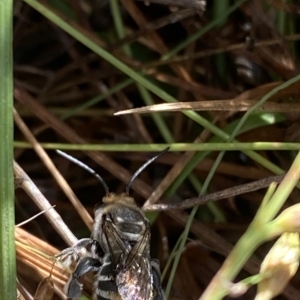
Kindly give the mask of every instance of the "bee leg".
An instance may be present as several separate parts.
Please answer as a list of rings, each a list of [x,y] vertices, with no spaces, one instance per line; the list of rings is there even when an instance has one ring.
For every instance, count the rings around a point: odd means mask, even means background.
[[[72,270],[71,266],[74,262],[76,263],[81,259],[85,257],[90,257],[100,259],[103,255],[103,251],[98,241],[89,238],[85,238],[80,240],[77,243],[71,247],[65,249],[59,253],[55,255],[55,259],[56,258],[58,262],[62,264],[64,268],[72,272]]]
[[[82,290],[82,285],[79,281],[79,279],[89,272],[94,272],[98,271],[102,264],[100,260],[95,258],[88,257],[84,257],[86,258],[81,259],[77,265],[74,272],[73,273],[65,287],[65,292],[68,298],[81,298]]]
[[[153,300],[165,300],[165,299],[161,285],[161,277],[159,260],[155,259],[151,259],[151,265],[153,280],[153,284],[154,290],[155,296],[154,294]]]

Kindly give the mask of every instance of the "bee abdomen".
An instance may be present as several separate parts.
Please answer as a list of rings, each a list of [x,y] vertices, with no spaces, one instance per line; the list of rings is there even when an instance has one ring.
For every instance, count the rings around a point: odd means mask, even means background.
[[[103,264],[100,270],[95,277],[94,290],[94,299],[97,300],[117,300],[121,299],[119,294],[118,291],[113,274],[113,266],[111,260],[110,254],[106,254],[103,260]]]

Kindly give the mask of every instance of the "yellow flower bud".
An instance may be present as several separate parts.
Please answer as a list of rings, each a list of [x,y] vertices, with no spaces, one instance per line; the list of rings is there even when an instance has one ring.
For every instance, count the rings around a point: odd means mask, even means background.
[[[261,264],[260,273],[264,278],[258,285],[258,290],[256,295],[255,300],[266,300],[271,299],[282,292],[288,282],[294,275],[298,269],[300,253],[300,242],[298,233],[283,233],[280,237],[270,250]]]
[[[291,206],[284,210],[274,221],[277,225],[279,225],[282,232],[300,232],[300,203]]]

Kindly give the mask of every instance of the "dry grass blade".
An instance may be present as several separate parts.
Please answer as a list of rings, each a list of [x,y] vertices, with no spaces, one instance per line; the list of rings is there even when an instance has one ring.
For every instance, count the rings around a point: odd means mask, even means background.
[[[285,174],[281,175],[273,176],[253,182],[241,185],[238,185],[232,188],[201,196],[183,200],[183,201],[179,203],[161,204],[145,205],[144,208],[145,211],[160,211],[175,210],[182,209],[191,208],[198,205],[203,205],[209,202],[217,201],[223,199],[232,197],[251,192],[268,187],[273,181],[279,183],[284,178]]]
[[[130,109],[116,112],[114,115],[120,115],[137,113],[138,114],[154,112],[191,110],[200,111],[230,111],[235,112],[242,111],[246,111],[257,103],[260,98],[269,91],[278,85],[280,83],[270,83],[247,91],[232,99],[202,101],[167,103],[158,104],[137,108]],[[262,104],[258,110],[259,111],[279,112],[286,113],[299,112],[300,108],[298,103],[285,103],[269,102],[272,101],[277,101],[283,98],[293,97],[297,92],[299,88],[299,82],[296,83],[283,90],[278,92],[275,96],[271,97],[269,101]]]
[[[16,177],[21,178],[20,182],[19,187],[23,189],[30,197],[41,210],[46,210],[45,215],[49,221],[58,233],[66,242],[70,246],[76,243],[77,239],[65,224],[62,219],[52,207],[52,206],[29,177],[19,165],[14,161],[14,173]]]
[[[231,44],[227,46],[222,46],[216,49],[212,49],[202,50],[198,52],[184,55],[179,55],[175,57],[170,58],[170,59],[154,61],[143,65],[143,69],[147,70],[158,66],[167,65],[171,63],[182,63],[186,61],[193,61],[200,58],[203,58],[214,55],[232,51],[247,49],[250,46],[245,42],[235,44]],[[279,44],[283,42],[283,40],[280,36],[280,38],[275,38],[257,41],[253,41],[252,47],[257,48],[269,46]],[[285,36],[284,39],[291,41],[295,41],[300,39],[300,34],[290,34],[292,35]]]
[[[16,238],[17,259],[22,263],[24,267],[20,270],[18,270],[20,274],[24,276],[26,273],[26,268],[28,267],[33,270],[38,274],[39,278],[32,277],[32,281],[36,281],[40,282],[40,288],[37,292],[35,296],[50,296],[53,290],[62,295],[62,286],[66,283],[67,279],[67,274],[55,264],[54,254],[58,254],[59,250],[51,246],[47,243],[41,240],[20,228],[16,228],[15,232]],[[51,273],[51,279],[49,276]]]
[[[22,226],[30,222],[39,216],[43,214],[48,210],[47,208],[47,210],[44,210],[39,213],[28,219],[23,222],[20,223],[15,226],[15,228],[21,227]],[[50,209],[53,208],[55,208],[55,206],[50,207],[52,208],[48,208]]]
[[[231,111],[233,112],[246,111],[257,103],[259,101],[251,100],[243,100],[237,101],[234,99],[230,100],[216,100],[204,101],[186,102],[170,103],[158,104],[139,108],[131,109],[126,110],[117,112],[113,115],[135,114],[134,113],[142,114],[140,113],[161,112],[170,112],[187,110],[202,111]],[[300,104],[296,103],[278,103],[266,102],[259,107],[256,111],[280,112],[285,113],[300,113]]]

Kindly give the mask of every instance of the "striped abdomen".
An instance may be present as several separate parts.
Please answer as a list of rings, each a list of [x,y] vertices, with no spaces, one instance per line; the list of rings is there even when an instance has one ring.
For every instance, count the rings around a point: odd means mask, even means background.
[[[104,258],[103,259],[103,264],[100,269],[98,273],[95,276],[94,287],[93,296],[93,300],[121,300],[115,281],[114,274],[114,267],[111,258],[110,254],[105,254]]]

